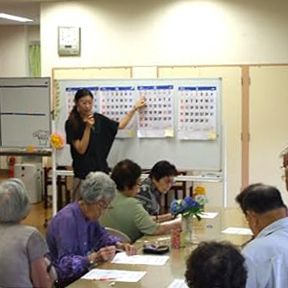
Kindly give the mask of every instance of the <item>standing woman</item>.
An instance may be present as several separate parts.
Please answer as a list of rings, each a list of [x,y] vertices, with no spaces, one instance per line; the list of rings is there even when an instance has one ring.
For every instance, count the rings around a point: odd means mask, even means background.
[[[78,90],[74,98],[75,105],[70,114],[68,119],[65,124],[67,143],[70,144],[73,163],[74,176],[73,189],[73,200],[78,199],[81,180],[85,179],[87,174],[92,171],[101,171],[107,173],[109,172],[107,161],[107,158],[114,140],[117,133],[118,129],[124,129],[130,121],[137,110],[145,105],[146,103],[144,98],[140,98],[133,107],[120,122],[117,122],[108,118],[101,114],[92,112],[93,104],[93,96],[90,90],[84,88]]]

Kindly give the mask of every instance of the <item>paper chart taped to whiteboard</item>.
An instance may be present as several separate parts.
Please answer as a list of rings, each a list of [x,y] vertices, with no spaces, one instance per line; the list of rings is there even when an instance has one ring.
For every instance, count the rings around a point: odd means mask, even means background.
[[[215,140],[217,133],[216,128],[217,114],[216,116],[217,106],[216,108],[217,103],[216,99],[217,93],[217,88],[214,86],[205,86],[201,87],[197,86],[180,86],[178,89],[178,97],[179,101],[178,114],[178,138],[184,140]]]
[[[99,92],[100,113],[104,115],[112,120],[119,122],[131,111],[135,102],[135,87],[129,86],[109,86],[107,87],[100,87]],[[135,136],[136,132],[136,121],[134,116],[124,129],[118,130],[117,138],[131,138]]]
[[[174,136],[173,129],[174,118],[173,95],[173,85],[150,85],[148,86],[138,86],[139,97],[144,97],[146,100],[146,107],[145,107],[139,111],[138,128],[138,134],[137,132],[139,138],[159,138],[172,137]]]

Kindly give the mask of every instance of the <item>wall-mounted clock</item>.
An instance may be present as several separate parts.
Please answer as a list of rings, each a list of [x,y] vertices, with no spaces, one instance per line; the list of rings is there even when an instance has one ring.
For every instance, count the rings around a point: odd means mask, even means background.
[[[78,27],[58,27],[58,52],[59,56],[79,56],[80,54],[80,28]]]

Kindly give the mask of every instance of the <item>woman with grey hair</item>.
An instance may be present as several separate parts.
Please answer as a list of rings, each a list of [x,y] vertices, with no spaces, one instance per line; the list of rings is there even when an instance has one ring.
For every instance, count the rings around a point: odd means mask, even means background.
[[[64,207],[52,220],[48,228],[47,237],[47,242],[50,250],[49,257],[57,271],[59,286],[62,287],[71,283],[87,272],[89,268],[97,263],[110,260],[115,256],[116,248],[122,249],[130,255],[135,254],[134,247],[126,243],[121,243],[118,238],[108,234],[106,230],[100,226],[98,220],[104,210],[109,208],[110,203],[115,196],[116,190],[116,186],[113,180],[109,176],[102,172],[90,172],[82,183],[80,189],[80,199]]]
[[[22,225],[21,221],[28,216],[30,210],[29,203],[25,187],[22,181],[18,179],[11,179],[4,182],[0,185],[0,287],[52,287],[52,282],[47,271],[47,265],[44,257],[48,250],[47,246],[44,239],[36,228],[30,226]]]

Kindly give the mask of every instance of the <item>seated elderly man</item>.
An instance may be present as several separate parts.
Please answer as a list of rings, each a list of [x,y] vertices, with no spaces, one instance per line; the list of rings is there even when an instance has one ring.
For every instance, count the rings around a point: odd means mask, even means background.
[[[244,189],[235,199],[240,205],[242,210],[246,217],[255,238],[244,247],[243,252],[246,259],[246,263],[248,272],[247,288],[288,288],[288,227],[287,208],[283,202],[279,190],[275,187],[262,184],[253,184]]]
[[[133,242],[144,235],[159,235],[168,233],[172,228],[181,228],[181,219],[177,219],[161,223],[156,223],[142,205],[135,197],[139,189],[140,183],[141,169],[139,165],[128,159],[120,161],[113,169],[111,177],[115,182],[117,186],[118,192],[115,198],[111,203],[111,208],[104,213],[100,220],[103,226],[116,229],[126,234],[131,240]]]
[[[87,272],[90,267],[97,263],[110,260],[115,256],[116,248],[123,249],[129,254],[135,254],[135,249],[130,245],[121,243],[118,238],[108,234],[106,230],[100,226],[98,219],[105,209],[109,207],[111,201],[115,195],[116,186],[109,176],[101,172],[91,172],[82,183],[80,189],[80,199],[66,206],[61,210],[57,214],[52,220],[48,228],[47,237],[47,242],[50,250],[49,257],[57,271],[59,286],[64,286],[72,282],[80,277]]]
[[[47,265],[44,257],[48,250],[46,243],[44,239],[36,228],[20,224],[20,222],[29,215],[30,207],[25,187],[22,181],[18,179],[11,179],[0,184],[0,287],[15,287],[19,288],[38,287],[52,287],[52,282],[47,272]]]
[[[247,277],[247,272],[244,263],[245,263],[245,259],[235,247],[228,242],[202,242],[191,254],[187,260],[185,277],[187,283],[190,288],[245,288]]]

